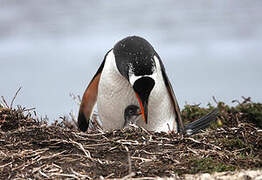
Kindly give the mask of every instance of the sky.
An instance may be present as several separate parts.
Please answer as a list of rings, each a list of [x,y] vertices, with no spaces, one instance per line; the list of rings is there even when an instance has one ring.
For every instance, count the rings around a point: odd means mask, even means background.
[[[209,102],[214,103],[212,96],[231,105],[232,100],[236,99],[241,100],[241,96],[250,97],[256,102],[262,102],[261,68],[262,64],[262,15],[262,1],[258,0],[250,1],[225,0],[217,1],[204,0],[198,1],[190,0],[186,1],[170,0],[159,1],[155,0],[149,1],[130,0],[124,1],[103,1],[99,0],[59,1],[48,0],[42,1],[26,0],[22,2],[14,1],[0,0],[0,69],[2,80],[0,87],[0,94],[10,103],[18,87],[22,88],[15,100],[15,105],[21,105],[30,108],[35,108],[40,116],[48,116],[51,121],[71,112],[78,113],[78,106],[69,94],[82,95],[85,89],[101,63],[107,51],[113,47],[116,42],[130,35],[137,35],[145,38],[151,43],[162,59],[181,108],[186,104],[200,104],[205,107]]]

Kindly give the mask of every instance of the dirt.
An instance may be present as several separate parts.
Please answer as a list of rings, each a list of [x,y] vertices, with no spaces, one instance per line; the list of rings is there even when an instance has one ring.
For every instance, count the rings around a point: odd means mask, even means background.
[[[195,179],[196,174],[203,173],[208,173],[212,174],[221,172],[225,173],[248,170],[253,170],[261,175],[262,163],[262,132],[261,128],[262,114],[262,104],[251,102],[249,98],[233,107],[230,107],[221,102],[217,103],[221,113],[217,116],[217,122],[210,128],[193,136],[188,136],[177,134],[173,134],[150,132],[138,127],[132,127],[128,129],[109,132],[94,131],[87,133],[83,133],[77,130],[72,122],[65,119],[61,122],[49,125],[35,117],[33,112],[24,108],[19,107],[15,109],[2,105],[0,108],[0,178],[5,179],[22,178],[45,179],[70,178],[77,179],[121,178],[164,177],[171,177],[175,179],[191,178]],[[210,105],[206,108],[201,108],[197,105],[186,105],[182,112],[183,119],[187,122],[195,120],[215,108]]]

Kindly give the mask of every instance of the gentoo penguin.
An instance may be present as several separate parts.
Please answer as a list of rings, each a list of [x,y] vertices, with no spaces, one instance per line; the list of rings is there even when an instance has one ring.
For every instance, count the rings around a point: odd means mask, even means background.
[[[196,120],[185,125],[185,129],[184,134],[191,135],[198,133],[198,132],[207,128],[211,125],[210,124],[216,120],[216,116],[218,112],[218,110],[216,107],[215,109],[206,115],[197,120]],[[141,112],[138,106],[134,105],[129,105],[125,110],[124,117],[125,121],[124,128],[130,127],[128,126],[131,124],[136,124],[137,118],[140,114],[141,116]]]
[[[128,106],[127,106],[124,112],[124,120],[125,120],[123,128],[125,128],[129,127],[130,124],[136,124],[138,117],[138,116],[142,114],[142,112],[141,112],[139,107],[135,105],[130,105]]]
[[[170,82],[166,73],[164,66],[160,57],[148,41],[138,36],[131,36],[123,39],[116,43],[114,47],[107,52],[102,63],[85,91],[81,102],[78,119],[79,130],[86,131],[88,127],[90,118],[92,114],[95,103],[97,104],[98,113],[104,130],[121,129],[124,124],[123,115],[126,107],[131,104],[139,106],[141,110],[142,114],[137,121],[137,125],[151,131],[159,131],[169,132],[170,130],[174,132],[180,132],[184,130],[184,126],[182,121],[178,104]]]

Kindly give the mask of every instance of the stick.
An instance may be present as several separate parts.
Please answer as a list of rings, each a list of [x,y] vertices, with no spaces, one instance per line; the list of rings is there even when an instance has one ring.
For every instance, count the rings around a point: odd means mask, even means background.
[[[3,96],[1,96],[3,102],[5,106],[9,109],[10,109],[8,105]]]
[[[83,151],[87,158],[92,160],[92,159],[91,155],[89,151],[85,150],[82,144],[74,141],[70,139],[70,141],[74,144],[78,145],[82,151]]]
[[[10,109],[12,109],[13,103],[18,94],[18,93],[21,89],[23,87],[19,87],[19,88],[16,92],[14,97],[13,98],[11,102]]]

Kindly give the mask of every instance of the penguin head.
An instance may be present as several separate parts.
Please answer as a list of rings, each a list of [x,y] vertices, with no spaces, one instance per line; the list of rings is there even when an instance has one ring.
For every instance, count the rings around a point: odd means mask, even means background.
[[[143,118],[146,124],[148,121],[148,102],[151,92],[155,85],[156,69],[156,65],[155,61],[154,56],[158,56],[155,51],[148,41],[140,37],[134,36],[130,36],[120,41],[114,46],[113,50],[115,57],[116,64],[117,68],[121,75],[125,77],[129,82],[136,94],[141,110]]]

